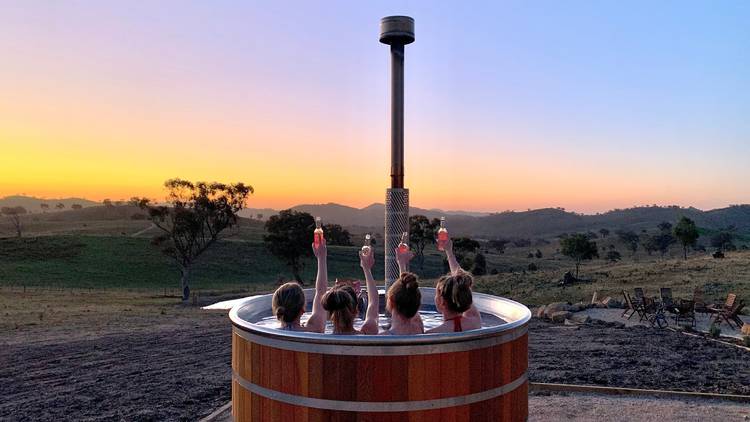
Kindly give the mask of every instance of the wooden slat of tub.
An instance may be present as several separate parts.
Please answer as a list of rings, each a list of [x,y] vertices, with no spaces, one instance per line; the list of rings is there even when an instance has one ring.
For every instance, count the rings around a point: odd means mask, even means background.
[[[454,380],[456,373],[456,362],[453,354],[449,353],[444,353],[436,356],[439,361],[439,379],[434,380],[441,385],[440,393],[441,397],[451,397],[455,395],[454,393],[455,389]],[[441,410],[440,422],[451,422],[456,420],[455,408],[445,408]]]
[[[408,379],[407,387],[408,391],[408,400],[413,401],[425,400],[426,392],[427,375],[425,372],[425,359],[428,357],[424,355],[413,355],[408,357],[408,371],[407,375]],[[414,412],[409,419],[410,422],[421,422],[425,421],[423,412]]]
[[[297,372],[296,376],[297,384],[297,391],[299,395],[304,397],[309,395],[309,362],[307,353],[293,352],[293,358],[296,362],[295,368]],[[295,406],[295,421],[306,422],[309,416],[308,409],[307,407]]]
[[[296,366],[297,362],[295,358],[295,352],[287,350],[282,350],[279,352],[280,356],[280,370],[279,374],[281,380],[279,390],[284,393],[295,395],[299,395],[299,391],[297,379],[297,370]]]
[[[455,361],[454,394],[457,396],[464,396],[470,394],[470,374],[471,370],[470,359],[470,352],[468,351],[454,353],[453,356]],[[456,409],[456,416],[457,420],[469,420],[470,410],[469,406],[461,406]]]
[[[376,371],[375,362],[376,357],[368,356],[360,356],[357,360],[357,391],[356,393],[357,401],[373,401],[373,395],[376,387],[374,375]]]
[[[252,383],[259,385],[262,385],[262,368],[263,362],[261,358],[261,354],[262,346],[252,343],[246,343],[249,347],[249,352],[251,364],[250,371],[250,377],[246,378]],[[240,373],[241,377],[245,374]]]
[[[323,398],[323,355],[316,353],[308,353],[308,366],[309,370],[308,387],[309,397],[318,398]]]

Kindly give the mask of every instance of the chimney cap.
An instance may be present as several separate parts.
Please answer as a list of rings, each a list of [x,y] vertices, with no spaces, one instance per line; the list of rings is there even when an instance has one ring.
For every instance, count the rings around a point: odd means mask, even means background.
[[[408,16],[388,16],[381,19],[380,24],[380,42],[382,43],[391,45],[396,44],[404,45],[412,43],[415,39],[414,30],[414,19]]]

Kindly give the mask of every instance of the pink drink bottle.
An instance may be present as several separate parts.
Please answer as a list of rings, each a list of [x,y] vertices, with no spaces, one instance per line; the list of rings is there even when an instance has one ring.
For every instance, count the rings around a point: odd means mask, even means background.
[[[323,230],[321,226],[321,219],[320,217],[316,217],[315,221],[316,225],[316,229],[314,231],[314,244],[317,248],[321,244],[324,238],[324,234]]]
[[[408,241],[409,241],[408,236],[408,232],[403,232],[400,244],[398,245],[399,251],[403,253],[408,251],[409,250]]]
[[[437,233],[437,244],[438,250],[443,251],[445,250],[445,245],[448,240],[448,232],[445,226],[445,217],[441,217],[440,222],[440,227]]]

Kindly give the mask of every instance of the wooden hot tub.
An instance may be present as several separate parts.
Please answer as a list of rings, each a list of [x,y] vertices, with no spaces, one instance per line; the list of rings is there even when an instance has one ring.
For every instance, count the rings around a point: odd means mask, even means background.
[[[424,421],[442,420],[451,421],[525,421],[528,415],[528,341],[527,326],[531,315],[526,307],[511,300],[475,293],[474,300],[481,313],[501,318],[505,323],[468,332],[411,336],[348,336],[282,331],[252,323],[271,314],[271,295],[254,296],[229,311],[233,327],[232,350],[232,413],[235,421],[353,421],[357,420]],[[434,307],[434,289],[423,288],[423,307]],[[310,289],[307,293],[309,301],[314,293]]]

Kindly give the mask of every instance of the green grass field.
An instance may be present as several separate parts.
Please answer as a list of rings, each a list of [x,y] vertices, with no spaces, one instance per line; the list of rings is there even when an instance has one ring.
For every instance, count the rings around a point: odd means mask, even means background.
[[[71,213],[28,220],[23,238],[0,237],[0,286],[94,289],[179,289],[179,274],[173,262],[150,243],[150,238],[158,231],[149,222],[115,215],[106,218],[83,220]],[[634,255],[623,252],[623,261],[610,264],[599,258],[583,264],[581,275],[595,281],[564,288],[556,286],[564,272],[573,269],[573,261],[559,254],[557,240],[529,247],[508,247],[503,255],[485,249],[488,271],[496,270],[498,274],[477,277],[476,290],[514,298],[528,304],[539,304],[559,300],[575,301],[589,300],[594,291],[620,298],[622,289],[644,287],[657,295],[659,287],[672,287],[676,294],[688,297],[696,286],[702,286],[713,300],[720,300],[731,290],[750,301],[750,252],[730,252],[726,259],[718,260],[705,253],[693,253],[688,261],[680,260],[681,250],[675,246],[666,257],[649,256],[641,250]],[[292,274],[288,267],[269,253],[262,242],[263,228],[259,221],[243,220],[240,225],[223,234],[223,238],[199,258],[192,271],[191,288],[195,291],[268,291],[281,280],[291,280]],[[358,247],[329,246],[329,276],[331,280],[338,278],[362,278],[357,255]],[[443,272],[443,255],[430,245],[426,251],[423,269],[415,259],[411,268],[422,277],[424,285],[431,285]],[[312,258],[307,258],[302,275],[308,285],[314,281],[316,267]],[[383,279],[382,250],[378,244],[374,276]],[[596,240],[600,248],[614,244],[622,252],[624,247],[611,238]],[[543,258],[528,258],[537,248],[543,253]],[[537,272],[526,269],[532,262],[538,267]],[[352,234],[355,244],[362,234]]]

